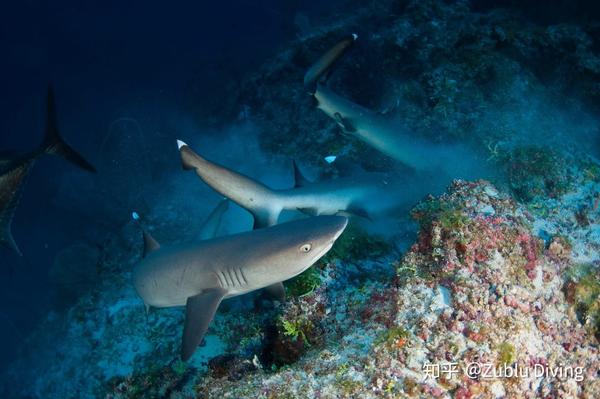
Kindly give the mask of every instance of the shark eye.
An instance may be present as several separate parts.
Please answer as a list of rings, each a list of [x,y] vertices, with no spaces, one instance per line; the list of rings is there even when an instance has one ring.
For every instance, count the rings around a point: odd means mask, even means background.
[[[312,247],[311,244],[307,244],[309,243],[305,244],[300,247],[300,251],[306,253],[310,251]]]

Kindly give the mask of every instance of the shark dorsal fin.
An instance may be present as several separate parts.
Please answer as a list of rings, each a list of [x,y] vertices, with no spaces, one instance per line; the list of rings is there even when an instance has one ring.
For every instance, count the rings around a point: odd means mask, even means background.
[[[311,182],[303,175],[298,166],[295,160],[293,160],[294,176],[294,188],[303,187],[310,184]]]
[[[227,292],[221,288],[212,288],[203,291],[199,294],[188,298],[186,305],[186,318],[182,340],[181,355],[182,361],[187,361],[193,354],[202,341],[210,323],[213,318],[220,303]]]
[[[150,253],[159,249],[160,245],[148,232],[144,230],[143,232],[144,242],[144,252],[143,256],[145,257]]]

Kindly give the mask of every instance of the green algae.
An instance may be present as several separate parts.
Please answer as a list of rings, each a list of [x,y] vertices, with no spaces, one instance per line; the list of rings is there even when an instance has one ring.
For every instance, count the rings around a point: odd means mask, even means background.
[[[567,273],[567,283],[565,287],[567,299],[575,308],[577,317],[591,335],[595,336],[598,341],[600,341],[600,274],[597,267],[591,264],[581,264],[573,267]]]
[[[320,273],[319,269],[315,265],[297,276],[284,283],[286,287],[286,292],[288,296],[295,297],[299,297],[310,293],[320,286],[322,282]]]
[[[509,365],[513,364],[516,359],[516,350],[514,346],[510,343],[505,341],[498,346],[498,360],[500,364],[505,365]]]
[[[410,334],[407,330],[402,327],[398,326],[394,326],[379,334],[375,341],[374,340],[375,345],[380,345],[384,344],[390,346],[397,340],[401,339],[405,340],[409,338]]]
[[[278,319],[281,332],[286,336],[289,337],[295,341],[299,339],[303,341],[305,345],[309,346],[310,344],[307,337],[312,329],[312,323],[308,320],[304,318],[300,317],[296,319],[288,320],[282,316]]]
[[[572,184],[568,171],[568,162],[559,152],[548,147],[530,145],[517,147],[510,151],[503,153],[501,159],[505,166],[510,188],[519,200],[525,202],[531,202],[537,197],[549,197],[556,198],[571,190]]]
[[[449,231],[461,230],[469,221],[468,217],[464,212],[461,206],[452,202],[445,201],[435,198],[429,198],[416,206],[411,212],[411,216],[420,224],[421,228],[429,228],[433,222],[437,221],[444,230]]]

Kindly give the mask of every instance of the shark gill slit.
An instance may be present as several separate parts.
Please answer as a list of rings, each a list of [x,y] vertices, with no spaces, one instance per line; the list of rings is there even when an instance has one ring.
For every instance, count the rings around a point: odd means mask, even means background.
[[[248,283],[247,279],[243,272],[243,269],[240,268],[239,271],[243,280],[244,284],[247,285]]]
[[[223,288],[225,288],[225,286],[221,277],[220,273],[218,272],[215,273],[215,274],[219,283],[219,285]]]
[[[241,277],[241,273],[240,273],[239,269],[234,269],[234,272],[236,276],[237,281],[240,287],[244,285],[243,280]]]
[[[235,277],[234,282],[239,286],[241,286],[241,284],[236,268],[232,269],[233,275]]]
[[[220,271],[218,272],[224,284],[223,286],[224,288],[228,288],[229,287],[229,283],[226,277],[224,272],[222,271]]]
[[[234,287],[236,287],[236,278],[235,274],[234,269],[227,269],[229,276],[231,280],[233,288]]]
[[[228,281],[231,287],[235,287],[235,282],[231,273],[231,269],[226,269],[225,274],[228,279]]]

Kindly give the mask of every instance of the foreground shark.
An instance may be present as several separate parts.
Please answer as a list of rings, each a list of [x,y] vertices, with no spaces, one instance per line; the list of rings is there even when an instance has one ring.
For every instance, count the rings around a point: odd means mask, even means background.
[[[16,156],[0,156],[0,245],[10,248],[20,255],[22,255],[11,233],[11,224],[23,184],[36,160],[41,156],[45,154],[59,155],[84,170],[95,173],[95,168],[64,141],[59,134],[53,90],[49,86],[47,97],[47,118],[43,142],[38,148],[30,152]]]
[[[329,251],[347,225],[347,218],[340,216],[319,216],[285,223],[263,229],[203,241],[196,243],[163,248],[149,235],[145,234],[145,257],[133,270],[133,283],[136,290],[147,306],[160,307],[186,306],[186,319],[182,338],[181,357],[185,361],[191,357],[202,340],[221,301],[226,298],[240,295],[263,288],[284,293],[282,282],[303,272]]]
[[[460,145],[441,145],[417,138],[409,134],[399,121],[394,121],[385,115],[373,111],[351,101],[337,94],[325,85],[323,81],[330,72],[333,65],[346,51],[357,38],[355,34],[339,42],[316,61],[306,73],[304,79],[304,85],[307,90],[317,101],[317,107],[334,120],[340,127],[344,134],[355,137],[390,157],[399,161],[411,167],[417,171],[437,171],[442,170],[455,177],[468,177],[472,175],[471,170],[475,168],[480,161],[474,159],[472,152]]]
[[[312,183],[304,177],[294,161],[295,179],[295,188],[283,190],[274,190],[251,178],[210,161],[197,154],[184,142],[178,141],[183,167],[189,170],[194,170],[201,179],[216,191],[250,212],[254,216],[254,229],[271,226],[277,223],[280,213],[284,210],[297,210],[309,215],[354,215],[368,218],[370,211],[366,204],[375,202],[385,195],[398,201],[395,195],[395,190],[390,190],[391,187],[407,190],[408,178],[402,180],[390,179],[388,175],[372,173]]]

